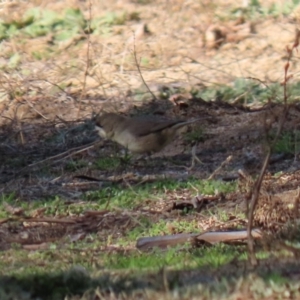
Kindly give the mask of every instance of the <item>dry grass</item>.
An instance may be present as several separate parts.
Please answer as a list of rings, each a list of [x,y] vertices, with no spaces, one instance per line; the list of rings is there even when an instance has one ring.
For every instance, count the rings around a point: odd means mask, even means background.
[[[88,35],[83,31],[68,41],[55,41],[52,33],[32,39],[20,34],[1,42],[0,66],[3,71],[0,76],[0,171],[1,175],[0,190],[5,201],[11,200],[0,223],[1,250],[12,251],[17,243],[24,251],[49,249],[51,243],[67,244],[69,238],[75,243],[91,234],[100,235],[96,253],[118,252],[128,254],[135,252],[132,240],[128,245],[119,244],[133,229],[143,229],[145,219],[152,224],[168,223],[162,234],[178,233],[183,230],[198,231],[214,228],[244,227],[246,223],[244,216],[247,198],[265,153],[265,124],[270,125],[271,133],[277,128],[282,106],[274,103],[262,106],[259,94],[254,94],[252,88],[229,102],[223,102],[223,94],[216,95],[207,102],[195,97],[191,91],[231,84],[237,78],[253,77],[267,86],[274,82],[281,83],[284,73],[285,47],[294,41],[294,33],[298,21],[296,13],[287,17],[282,13],[275,17],[271,15],[248,23],[234,20],[232,10],[236,4],[232,1],[156,1],[141,4],[136,1],[55,1],[14,2],[1,8],[6,22],[20,20],[27,9],[38,6],[61,13],[66,7],[79,8],[87,19],[108,16],[109,12],[114,12],[114,24],[107,26],[108,33]],[[203,163],[189,171],[191,142],[183,138],[177,140],[164,151],[153,156],[150,161],[132,159],[126,166],[111,142],[99,141],[93,129],[92,115],[104,109],[124,111],[130,114],[153,112],[169,118],[205,118],[201,124],[194,124],[189,130],[204,132],[197,144],[197,154]],[[266,239],[266,248],[273,250],[272,243],[287,239],[293,241],[298,236],[299,206],[299,166],[296,136],[299,122],[299,110],[297,102],[290,110],[283,131],[295,137],[294,151],[273,157],[263,184],[253,224],[274,235],[270,241]],[[164,194],[156,195],[156,187],[164,177],[185,181],[191,176],[200,180],[208,178],[230,155],[234,158],[215,176],[217,180],[238,180],[238,190],[223,195],[214,187],[216,194],[213,201],[205,201],[200,211],[190,214],[174,209],[174,203],[190,202],[196,192],[203,194],[193,186],[173,191],[165,188]],[[136,90],[142,86],[141,74],[151,90],[158,97],[166,87],[180,86],[166,98],[153,101],[140,101]],[[119,203],[110,203],[111,187],[132,192],[130,205],[126,209]],[[203,40],[212,32],[211,26],[217,26],[227,34],[223,44],[216,49]],[[154,181],[154,200],[149,195],[138,204],[137,197],[141,191],[135,189],[146,185]],[[247,281],[233,288],[232,294],[245,293],[252,297]],[[52,201],[56,196],[58,202],[44,210],[35,206],[38,201]],[[296,83],[298,72],[297,55],[291,65],[293,77],[289,84]],[[95,196],[99,202],[107,200],[106,206],[91,200],[95,192],[108,191],[105,195]],[[283,98],[278,89],[269,101],[278,102]],[[141,75],[137,69],[133,49],[140,63]],[[16,65],[11,64],[12,58],[18,52]],[[245,177],[238,177],[239,169],[244,169]],[[195,275],[188,271],[182,278]],[[286,277],[299,276],[291,271]],[[251,25],[256,31],[248,31]],[[106,168],[101,160],[112,159],[105,162]],[[179,227],[181,221],[186,227]],[[249,104],[247,95],[252,97]]]

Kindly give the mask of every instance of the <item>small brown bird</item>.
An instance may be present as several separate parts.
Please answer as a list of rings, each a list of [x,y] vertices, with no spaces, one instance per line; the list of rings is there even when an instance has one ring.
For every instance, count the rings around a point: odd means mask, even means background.
[[[100,136],[114,141],[118,143],[134,153],[148,153],[157,152],[173,141],[173,140],[183,127],[199,120],[200,119],[189,120],[191,121],[173,120],[168,121],[164,120],[155,120],[144,117],[134,117],[130,118],[114,113],[105,113],[96,117],[96,128]]]

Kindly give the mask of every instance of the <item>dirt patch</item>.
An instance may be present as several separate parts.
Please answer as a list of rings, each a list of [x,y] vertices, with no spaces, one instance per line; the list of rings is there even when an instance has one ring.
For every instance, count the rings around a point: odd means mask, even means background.
[[[291,9],[288,15],[284,15],[284,9],[274,1],[264,1],[263,8],[269,7],[273,4],[278,5],[277,14],[266,16],[241,14],[245,28],[254,27],[240,39],[225,39],[217,49],[208,47],[205,41],[208,32],[215,32],[225,27],[228,35],[239,35],[239,28],[235,28],[231,23],[237,18],[234,12],[238,7],[235,2],[218,2],[203,1],[196,3],[189,1],[173,1],[167,4],[163,1],[148,1],[145,5],[130,1],[103,3],[92,3],[91,12],[87,3],[75,1],[52,2],[38,1],[41,8],[60,12],[67,8],[79,8],[86,18],[103,18],[96,29],[102,33],[89,36],[89,49],[84,33],[79,34],[82,39],[76,37],[67,43],[63,41],[57,43],[58,55],[48,57],[47,50],[52,42],[50,32],[46,37],[38,37],[33,40],[16,38],[12,46],[9,41],[2,41],[3,65],[7,63],[11,53],[22,53],[19,64],[31,74],[24,76],[17,76],[18,72],[11,70],[10,76],[19,89],[26,91],[29,82],[32,90],[37,90],[49,95],[56,91],[62,82],[68,87],[65,91],[81,92],[83,80],[86,84],[86,93],[95,97],[102,95],[109,97],[124,95],[143,84],[134,57],[135,53],[145,80],[149,85],[176,82],[184,83],[192,87],[198,84],[211,85],[230,84],[237,78],[253,77],[269,83],[282,81],[286,54],[285,47],[293,42],[298,20],[297,8]],[[4,5],[6,21],[23,18],[17,13],[34,7],[33,3],[17,2],[12,5]],[[292,68],[296,82],[298,66],[295,58]],[[43,61],[32,61],[34,53],[39,53]],[[3,86],[5,92],[13,87],[11,83]],[[87,60],[91,70],[86,74]],[[3,77],[3,82],[7,81],[7,77]]]

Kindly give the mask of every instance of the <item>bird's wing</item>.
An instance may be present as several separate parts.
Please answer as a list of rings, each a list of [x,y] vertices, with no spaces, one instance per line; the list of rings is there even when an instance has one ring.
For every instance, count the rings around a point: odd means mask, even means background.
[[[147,126],[143,127],[141,123],[140,128],[136,131],[139,136],[144,136],[149,134],[158,132],[168,128],[172,127],[175,129],[177,129],[195,122],[199,121],[201,119],[195,119],[191,120],[187,120],[189,121],[181,120],[159,121],[145,121],[145,126],[147,122]]]
[[[156,121],[144,120],[146,121],[141,121],[138,126],[134,130],[136,135],[140,136],[144,136],[149,135],[149,134],[158,132],[182,122],[182,121],[175,120],[177,121]]]

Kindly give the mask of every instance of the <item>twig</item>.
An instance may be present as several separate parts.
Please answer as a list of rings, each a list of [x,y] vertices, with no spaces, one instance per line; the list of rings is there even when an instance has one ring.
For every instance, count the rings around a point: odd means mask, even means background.
[[[51,218],[43,217],[45,218],[32,218],[28,219],[26,218],[20,219],[20,221],[27,222],[35,222],[52,223],[71,224],[75,224],[76,222],[76,220],[65,219],[61,219]]]
[[[260,174],[254,185],[252,192],[251,190],[251,195],[250,206],[248,209],[248,219],[247,230],[248,244],[249,258],[250,262],[253,266],[257,265],[257,260],[254,251],[254,244],[253,237],[251,233],[253,224],[253,217],[254,213],[257,203],[259,194],[261,187],[262,181],[264,177],[266,170],[267,166],[268,166],[271,153],[271,151],[270,146],[267,154],[260,172]]]
[[[250,202],[248,208],[248,222],[247,226],[248,246],[248,250],[249,260],[252,266],[256,266],[258,262],[254,252],[254,243],[252,234],[253,218],[255,209],[257,205],[262,182],[269,162],[272,150],[277,142],[282,130],[284,124],[286,120],[286,118],[289,108],[288,102],[287,85],[288,82],[291,77],[288,73],[289,68],[293,53],[293,50],[297,48],[299,44],[300,35],[300,31],[297,29],[294,43],[291,50],[288,46],[286,50],[288,54],[287,62],[284,68],[284,80],[282,84],[283,86],[283,95],[284,105],[279,125],[274,139],[268,146],[268,150],[264,161],[258,178],[254,184],[250,197]]]
[[[153,99],[157,100],[156,96],[154,94],[150,89],[145,80],[142,74],[139,63],[137,59],[135,43],[135,35],[133,32],[134,38],[134,43],[133,45],[134,49],[133,53],[136,65],[141,78],[145,86],[151,95],[152,95]]]
[[[89,17],[88,24],[87,43],[87,50],[86,55],[87,59],[85,71],[84,70],[83,86],[81,94],[79,100],[79,105],[78,109],[77,118],[79,118],[79,114],[81,110],[81,104],[82,100],[85,95],[86,91],[86,81],[90,64],[90,56],[89,58],[90,50],[90,40],[91,28],[92,10],[92,2],[93,1],[89,0]]]
[[[18,171],[18,175],[23,174],[24,174],[24,172],[32,167],[39,165],[45,162],[53,160],[62,156],[66,154],[68,154],[67,156],[63,157],[58,160],[55,161],[58,162],[63,159],[65,159],[71,156],[82,152],[94,147],[98,142],[99,141],[95,142],[94,142],[87,145],[76,147],[72,149],[70,149],[64,152],[47,158],[37,162],[30,164]],[[14,178],[14,175],[7,180],[4,182],[7,182],[11,180],[11,178]],[[78,151],[73,152],[71,151],[77,150],[78,148]]]
[[[31,164],[24,168],[35,166],[50,160],[54,160],[54,159],[62,156],[66,154],[70,154],[65,157],[61,158],[64,159],[70,156],[71,155],[76,154],[89,149],[93,147],[96,143],[94,142],[87,145],[76,147],[68,150],[62,153],[52,156],[40,161]],[[76,150],[79,149],[78,151],[72,152],[72,151]]]
[[[247,94],[249,93],[249,91],[245,91],[245,92],[239,95],[234,99],[231,101],[231,104],[237,104],[240,100],[241,99]]]
[[[48,121],[50,119],[45,116],[33,106],[33,104],[25,98],[25,100],[30,107],[38,114],[43,118]]]
[[[231,155],[227,157],[225,161],[223,161],[219,167],[209,176],[207,180],[209,180],[213,179],[216,174],[227,164],[231,161],[232,157]]]
[[[79,149],[78,151],[73,152],[66,156],[60,159],[55,161],[55,162],[59,162],[60,161],[76,154],[78,154],[87,150],[93,148],[96,143],[94,142],[90,144],[91,145],[86,147],[86,145],[83,149]]]
[[[44,81],[44,82],[49,83],[49,84],[54,86],[69,97],[73,100],[74,100],[74,98],[60,86],[58,86],[60,85],[53,82],[48,79],[42,78],[44,79],[32,79],[27,81],[29,82]]]

